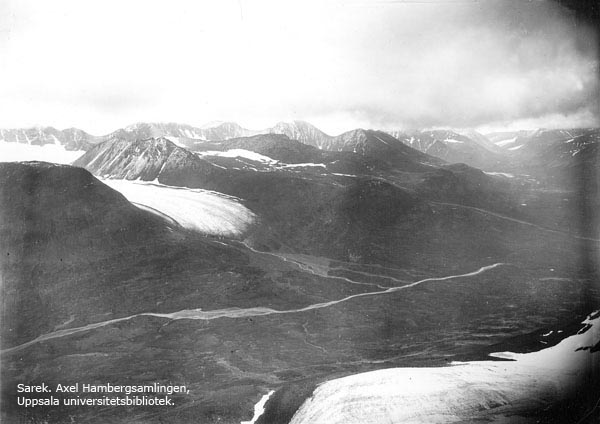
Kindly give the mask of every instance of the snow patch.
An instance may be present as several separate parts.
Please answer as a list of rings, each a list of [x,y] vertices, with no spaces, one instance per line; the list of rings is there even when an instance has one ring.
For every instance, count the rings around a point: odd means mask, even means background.
[[[297,164],[287,164],[280,167],[283,168],[288,168],[307,167],[319,167],[326,168],[326,165],[324,164],[308,163],[299,163]]]
[[[388,143],[378,136],[374,135],[374,137],[383,143],[387,145],[389,145],[389,143]]]
[[[267,156],[251,151],[243,149],[231,149],[226,151],[208,151],[196,152],[197,155],[202,156],[216,156],[234,158],[240,157],[259,162],[262,162],[270,164],[274,164],[278,163],[278,161]]]
[[[182,143],[181,140],[182,137],[166,136],[165,137],[165,138],[173,143],[177,146],[179,147],[186,148],[185,144]]]
[[[510,144],[514,143],[517,139],[517,137],[515,137],[513,138],[499,141],[495,143],[496,146],[503,147]]]
[[[517,150],[523,147],[525,145],[517,145],[519,146],[512,147],[507,150],[513,151]]]
[[[485,174],[495,176],[503,176],[507,178],[514,178],[514,175],[509,173],[497,172],[490,172],[484,171]]]

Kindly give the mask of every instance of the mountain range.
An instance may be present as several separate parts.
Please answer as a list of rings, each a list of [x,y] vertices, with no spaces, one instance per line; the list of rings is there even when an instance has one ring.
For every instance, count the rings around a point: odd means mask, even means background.
[[[58,130],[52,127],[34,127],[25,129],[0,129],[0,141],[18,143],[41,146],[48,144],[63,146],[67,150],[87,150],[96,144],[104,140],[104,138],[93,136],[81,130],[75,128],[71,128],[63,130]]]
[[[465,164],[449,164],[407,146],[385,133],[367,130],[357,130],[343,135],[336,151],[317,148],[279,134],[265,134],[231,139],[220,142],[198,142],[193,152],[178,146],[165,137],[131,141],[115,138],[96,145],[73,163],[103,178],[150,181],[169,186],[211,190],[241,199],[267,226],[256,226],[251,237],[257,245],[269,249],[281,249],[283,241],[305,254],[321,255],[342,260],[368,256],[371,261],[397,262],[409,258],[404,249],[390,249],[386,247],[399,237],[388,227],[399,220],[412,223],[412,232],[401,237],[420,245],[431,237],[414,230],[422,225],[438,227],[427,220],[443,217],[433,213],[427,202],[435,202],[435,208],[448,204],[464,207],[480,208],[517,219],[527,218],[510,179],[487,174]],[[477,253],[485,251],[483,241],[471,241],[462,246],[461,252],[477,245]],[[372,237],[380,241],[368,242]],[[383,214],[393,213],[386,219]]]
[[[171,123],[138,123],[115,131],[103,136],[94,136],[77,129],[58,130],[51,127],[38,127],[26,129],[0,130],[0,142],[25,144],[34,146],[57,145],[69,150],[89,151],[93,146],[108,140],[123,140],[130,141],[164,137],[178,146],[193,151],[205,149],[212,143],[220,143],[227,140],[266,134],[282,134],[291,139],[324,151],[351,152],[384,158],[401,154],[403,144],[430,156],[450,163],[464,163],[487,171],[500,172],[530,172],[532,159],[538,172],[546,172],[548,168],[568,168],[573,166],[575,155],[583,149],[582,157],[590,156],[589,150],[594,148],[584,146],[597,144],[598,129],[544,130],[490,133],[486,135],[471,130],[460,133],[448,130],[406,131],[381,131],[357,129],[332,137],[305,121],[278,122],[273,127],[262,130],[248,130],[233,122],[216,122],[200,127]]]
[[[306,123],[295,123],[255,134],[233,124],[218,123],[201,128],[172,124],[138,124],[101,137],[79,135],[78,144],[57,130],[44,129],[7,131],[3,144],[33,147],[46,143],[81,149],[83,154],[69,166],[38,162],[0,163],[0,257],[2,317],[0,328],[2,422],[135,422],[184,424],[192,421],[234,423],[250,419],[254,405],[268,393],[275,392],[258,423],[287,423],[320,384],[344,376],[397,367],[447,369],[449,361],[479,361],[500,344],[517,337],[528,339],[509,348],[517,352],[548,347],[580,329],[564,325],[598,304],[598,239],[597,130],[541,131],[489,139],[484,135],[431,130],[406,134],[357,129],[332,138]],[[14,387],[20,383],[72,384],[82,382],[186,384],[189,394],[173,396],[176,408],[26,408],[18,406]],[[525,422],[552,415],[547,402],[520,405]],[[589,397],[578,391],[575,397],[585,408]],[[511,137],[522,147],[509,151]],[[484,413],[500,414],[493,403]],[[481,165],[475,168],[459,157]]]

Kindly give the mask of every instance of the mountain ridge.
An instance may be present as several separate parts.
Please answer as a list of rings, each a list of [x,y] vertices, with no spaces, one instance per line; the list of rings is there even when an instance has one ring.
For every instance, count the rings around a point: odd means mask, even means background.
[[[151,138],[164,137],[179,147],[194,151],[198,150],[205,143],[223,143],[229,140],[268,134],[281,134],[322,151],[349,152],[381,158],[388,160],[392,156],[409,154],[399,144],[403,144],[429,156],[451,163],[465,163],[471,166],[489,171],[506,172],[523,171],[531,158],[547,156],[546,162],[555,164],[562,160],[568,162],[566,150],[556,147],[562,142],[567,143],[569,139],[580,140],[584,134],[594,133],[595,129],[560,129],[554,130],[538,129],[529,131],[495,132],[486,135],[470,130],[460,132],[439,129],[433,130],[385,131],[357,128],[335,136],[327,134],[306,121],[280,121],[272,127],[261,130],[249,130],[233,122],[217,122],[200,127],[170,122],[166,123],[139,122],[98,137],[76,128],[58,130],[52,127],[37,127],[18,129],[0,129],[0,139],[5,146],[13,142],[33,146],[58,145],[69,151],[87,151],[108,140],[141,140]],[[574,148],[569,151],[572,156],[582,149]],[[419,159],[425,162],[432,161],[424,156]],[[570,146],[578,146],[577,141]],[[558,157],[552,158],[552,153]]]

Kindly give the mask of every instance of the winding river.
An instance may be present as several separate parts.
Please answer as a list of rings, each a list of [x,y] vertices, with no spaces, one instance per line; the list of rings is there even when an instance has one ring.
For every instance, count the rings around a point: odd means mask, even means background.
[[[47,333],[25,343],[0,351],[1,354],[5,354],[15,352],[44,341],[68,336],[74,334],[92,330],[116,323],[142,316],[150,316],[174,320],[186,319],[195,320],[211,320],[223,318],[234,319],[279,314],[289,314],[306,312],[312,310],[325,308],[349,301],[356,298],[374,296],[392,293],[414,287],[427,282],[444,281],[459,278],[473,277],[506,264],[502,263],[496,263],[479,268],[469,273],[439,277],[426,278],[406,285],[388,288],[384,290],[361,293],[352,295],[336,300],[313,304],[300,308],[284,310],[279,310],[266,307],[239,308],[235,307],[206,311],[199,309],[187,309],[171,313],[162,313],[146,312],[120,318],[98,322],[79,327],[64,329]]]

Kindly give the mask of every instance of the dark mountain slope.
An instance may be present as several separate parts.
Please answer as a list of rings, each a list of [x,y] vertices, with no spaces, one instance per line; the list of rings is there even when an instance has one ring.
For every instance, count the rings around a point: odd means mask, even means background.
[[[44,321],[37,321],[37,317],[52,315],[58,311],[48,311],[47,299],[39,294],[52,292],[55,274],[68,271],[74,263],[81,262],[88,264],[101,261],[118,252],[125,256],[139,254],[136,250],[143,246],[153,246],[161,240],[171,240],[176,234],[163,221],[133,206],[120,194],[102,184],[87,171],[83,169],[37,162],[22,163],[0,163],[0,246],[2,250],[3,301],[18,293],[17,298],[1,307],[6,328],[14,328],[11,334],[2,334],[4,347],[8,341],[32,338],[32,332],[47,325]],[[38,323],[33,328],[27,327],[30,319]],[[6,322],[14,322],[14,327],[6,326]],[[24,285],[17,290],[16,284]]]
[[[146,181],[160,180],[160,175],[177,175],[181,172],[187,172],[202,173],[205,177],[221,172],[218,168],[183,148],[178,147],[166,138],[162,138],[130,141],[116,138],[97,145],[73,163],[74,166],[84,167],[98,176],[108,176],[121,179],[139,179]]]
[[[322,164],[329,172],[351,174],[366,175],[376,171],[386,171],[392,168],[391,164],[382,159],[359,155],[352,152],[344,152],[321,150],[314,147],[289,138],[285,135],[275,134],[261,134],[249,137],[236,138],[221,142],[194,143],[193,151],[203,155],[208,151],[226,151],[232,149],[242,149],[258,153],[280,162],[280,166],[287,164],[308,164],[306,166]],[[213,157],[209,160],[231,168],[236,164],[222,158]]]
[[[256,152],[282,162],[293,164],[297,163],[314,162],[319,162],[323,155],[314,147],[302,143],[290,138],[286,135],[274,134],[262,134],[249,137],[231,139],[222,143],[222,150],[235,149],[243,149]]]
[[[431,200],[454,203],[477,207],[504,213],[505,214],[519,216],[516,199],[518,194],[514,192],[516,188],[510,180],[493,178],[478,169],[460,163],[445,166],[430,172],[421,174],[415,188],[419,194]]]
[[[70,238],[68,242],[93,248],[95,243],[102,244],[112,243],[111,234],[119,232],[119,241],[142,238],[150,232],[156,231],[161,228],[155,219],[141,212],[133,206],[119,193],[105,186],[84,169],[37,162],[0,163],[0,192],[2,235],[4,240],[17,241],[26,246],[47,243],[54,245],[53,235]],[[53,214],[60,209],[60,216]]]
[[[284,165],[266,166],[259,171],[225,166],[227,162],[212,163],[176,146],[164,139],[153,139],[135,142],[109,141],[89,152],[74,164],[86,167],[97,175],[117,178],[155,180],[167,185],[213,190],[243,199],[248,207],[259,215],[262,224],[256,228],[253,238],[266,249],[278,249],[283,245],[293,246],[292,250],[348,260],[349,246],[370,246],[365,240],[371,235],[378,237],[384,233],[370,227],[371,219],[354,219],[351,225],[342,205],[354,192],[344,192],[358,186],[368,187],[370,202],[359,196],[362,202],[385,208],[376,201],[378,194],[385,198],[394,198],[391,209],[399,221],[395,223],[402,227],[408,222],[415,226],[413,234],[391,232],[381,244],[391,246],[399,236],[417,245],[406,244],[409,255],[423,247],[423,243],[412,235],[417,234],[427,241],[426,226],[431,225],[425,208],[419,208],[421,216],[395,204],[398,199],[422,202],[431,200],[480,207],[503,213],[517,213],[508,183],[465,165],[435,166],[424,164],[420,159],[435,160],[389,137],[383,138],[377,132],[362,132],[357,133],[364,144],[359,144],[368,154],[319,150],[282,135],[268,134],[210,144],[209,149],[241,149],[252,150],[277,160],[295,163],[315,162],[318,166],[301,167],[288,169]],[[400,250],[395,251],[393,260],[399,260]],[[362,205],[357,210],[372,210]],[[390,228],[379,221],[379,227]],[[355,148],[348,144],[343,149]]]
[[[438,159],[422,153],[412,148],[407,146],[397,139],[387,133],[380,131],[358,129],[341,134],[331,139],[331,141],[323,145],[324,150],[343,152],[350,152],[384,161],[400,169],[413,172],[425,170],[429,166],[443,163]]]

